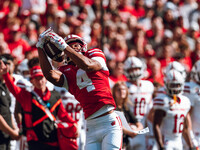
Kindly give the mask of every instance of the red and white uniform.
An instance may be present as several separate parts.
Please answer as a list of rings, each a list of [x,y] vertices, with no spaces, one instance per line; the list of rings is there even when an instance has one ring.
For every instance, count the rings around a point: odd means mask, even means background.
[[[75,96],[75,97],[80,103],[83,108],[84,114],[85,112],[85,117],[86,119],[105,105],[111,105],[115,108],[115,103],[113,98],[112,95],[108,80],[109,72],[106,66],[103,66],[102,70],[94,72],[86,72],[83,70],[75,66],[71,65],[67,65],[65,66],[61,66],[59,69],[65,76],[67,80],[68,86],[68,90],[71,94]],[[105,57],[102,51],[98,49],[91,49],[86,52],[85,55],[87,57],[98,60],[100,58],[102,62],[102,57],[104,60],[103,64],[104,63],[106,62]]]
[[[122,132],[121,123],[119,118],[117,114],[113,113],[97,118],[96,117],[101,115],[115,108],[115,103],[110,88],[108,79],[109,75],[109,71],[106,65],[106,60],[103,52],[99,49],[91,49],[86,51],[84,55],[89,58],[93,59],[97,61],[101,64],[102,68],[100,71],[86,72],[76,66],[70,65],[61,66],[59,69],[65,76],[66,80],[63,86],[73,95],[75,96],[75,99],[79,101],[83,109],[85,117],[87,121],[86,145],[86,149],[93,149],[91,150],[100,149],[113,149],[113,147],[120,149],[122,142]]]
[[[200,114],[199,116],[200,110],[200,85],[199,85],[196,83],[192,81],[190,82],[186,82],[184,88],[184,95],[188,97],[190,100],[192,109],[191,114],[192,125],[192,129],[194,133],[195,138],[195,142],[197,141],[196,145],[198,142],[198,146],[200,149]]]
[[[129,82],[127,82],[127,84],[129,91],[129,97],[131,101],[133,104],[133,106],[130,106],[130,109],[131,111],[138,120],[140,122],[144,125],[145,125],[145,118],[149,111],[152,107],[152,95],[154,91],[154,87],[152,83],[150,81],[144,80],[140,80],[139,85],[136,85]]]
[[[174,105],[174,99],[165,94],[159,94],[158,96],[154,98],[154,104],[153,106],[155,110],[158,109],[162,110],[166,112],[166,116],[164,117],[160,128],[161,128],[161,132],[163,136],[164,147],[168,150],[169,149],[173,149],[182,150],[183,148],[182,142],[182,138],[183,124],[186,116],[189,111],[191,106],[190,101],[187,97],[179,94],[177,97],[177,101]]]
[[[133,114],[138,120],[138,121],[142,123],[145,128],[145,126],[146,118],[149,112],[153,105],[152,100],[152,95],[154,91],[154,87],[152,83],[152,82],[145,80],[140,80],[138,85],[133,84],[129,82],[127,82],[127,84],[129,91],[129,98],[131,101],[133,105],[130,105],[130,110]],[[144,150],[146,147],[144,140],[145,142],[145,135],[141,135],[133,138],[130,138],[130,145],[133,150],[136,146],[140,145],[138,149],[140,150]]]
[[[55,86],[54,89],[60,93],[61,95],[62,102],[64,107],[70,116],[76,121],[77,121],[78,125],[79,136],[77,140],[78,145],[79,149],[79,150],[83,150],[85,145],[86,131],[86,124],[82,108],[79,102],[75,99],[73,95],[72,95],[63,87],[59,87]]]

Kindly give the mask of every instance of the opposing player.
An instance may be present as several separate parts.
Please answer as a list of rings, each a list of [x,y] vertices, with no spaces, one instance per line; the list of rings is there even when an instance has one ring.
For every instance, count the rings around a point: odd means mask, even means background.
[[[179,72],[180,72],[184,79],[185,81],[187,76],[187,75],[185,67],[179,62],[178,61],[174,61],[170,63],[169,63],[166,68],[164,74],[164,76],[166,76],[170,70],[174,69],[175,70]],[[159,87],[158,91],[156,91],[155,95],[166,93],[166,91],[164,87],[164,86],[160,88]]]
[[[111,91],[108,80],[109,72],[106,63],[105,57],[102,51],[98,48],[87,50],[87,45],[81,37],[74,35],[69,35],[64,39],[55,33],[50,29],[48,29],[40,35],[37,45],[39,56],[40,64],[45,77],[55,85],[57,86],[64,87],[79,101],[83,109],[85,117],[87,122],[86,143],[86,149],[89,150],[101,150],[99,149],[108,150],[121,149],[122,143],[122,130],[120,118],[118,116],[113,110],[116,108],[115,103]],[[68,61],[68,65],[65,65],[59,68],[59,70],[53,70],[43,49],[44,43],[46,40],[50,40],[60,51],[65,53]]]
[[[66,110],[71,117],[76,121],[78,125],[79,137],[77,138],[78,150],[84,150],[85,145],[86,131],[86,124],[83,111],[81,106],[79,102],[75,99],[75,97],[68,92],[65,87],[59,87],[55,86],[54,89],[60,93],[63,105]]]
[[[138,58],[133,56],[127,58],[124,63],[124,68],[125,74],[128,80],[127,85],[127,86],[129,90],[129,99],[132,101],[133,105],[130,105],[130,110],[138,120],[140,122],[141,122],[144,127],[146,126],[145,124],[149,111],[151,108],[153,104],[152,103],[152,95],[154,91],[154,87],[152,83],[149,81],[145,80],[141,80],[143,76],[144,72],[144,65],[142,61]],[[131,149],[138,150],[142,150],[146,149],[145,140],[145,135],[139,135],[132,139],[128,139],[130,140],[130,144],[129,148]]]
[[[192,80],[190,82],[186,82],[184,88],[184,95],[188,97],[190,99],[191,103],[191,108],[190,112],[192,123],[192,128],[191,135],[193,138],[192,140],[194,145],[196,145],[199,149],[200,147],[200,115],[199,117],[200,109],[200,60],[198,60],[194,65],[192,69]]]
[[[156,97],[154,99],[154,117],[153,126],[155,137],[160,149],[161,150],[165,149],[166,150],[173,150],[171,149],[181,150],[183,149],[182,140],[182,134],[185,138],[191,150],[193,146],[189,132],[188,125],[188,121],[190,118],[189,112],[190,108],[190,101],[187,97],[182,95],[184,86],[184,78],[181,74],[181,73],[173,69],[166,74],[164,81],[165,85],[166,94],[160,94]]]

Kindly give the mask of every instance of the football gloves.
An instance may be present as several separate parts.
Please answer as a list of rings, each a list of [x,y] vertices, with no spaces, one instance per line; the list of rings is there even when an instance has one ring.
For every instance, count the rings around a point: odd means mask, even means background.
[[[54,32],[52,31],[51,30],[48,34],[47,36],[46,34],[46,38],[50,40],[49,41],[57,47],[60,51],[64,51],[64,50],[68,45],[63,38]]]
[[[37,44],[36,42],[36,47],[39,48],[43,49],[43,46],[46,40],[45,36],[46,36],[52,31],[51,27],[49,28],[40,34],[39,37]]]

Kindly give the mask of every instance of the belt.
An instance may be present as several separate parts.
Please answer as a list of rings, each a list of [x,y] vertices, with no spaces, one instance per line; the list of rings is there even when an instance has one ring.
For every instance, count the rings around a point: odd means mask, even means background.
[[[107,115],[112,113],[114,110],[111,110],[107,112],[92,119],[94,119],[99,118]]]

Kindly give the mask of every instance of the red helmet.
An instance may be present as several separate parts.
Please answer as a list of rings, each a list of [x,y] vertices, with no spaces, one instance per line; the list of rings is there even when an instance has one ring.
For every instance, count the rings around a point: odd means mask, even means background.
[[[80,37],[76,35],[70,34],[72,35],[68,35],[68,36],[64,38],[65,42],[69,45],[73,43],[74,43],[78,42],[82,47],[81,51],[79,52],[86,52],[87,50],[87,43]]]

